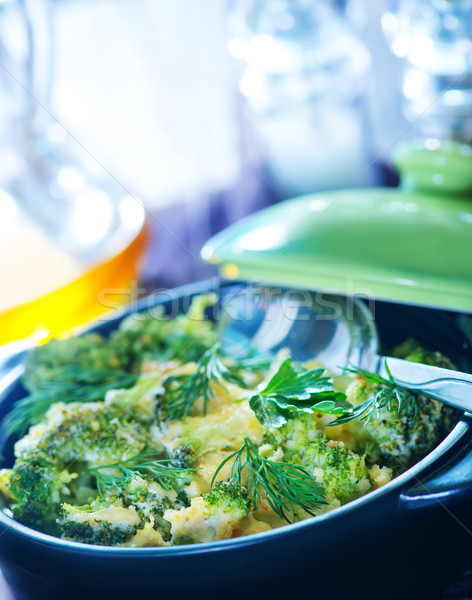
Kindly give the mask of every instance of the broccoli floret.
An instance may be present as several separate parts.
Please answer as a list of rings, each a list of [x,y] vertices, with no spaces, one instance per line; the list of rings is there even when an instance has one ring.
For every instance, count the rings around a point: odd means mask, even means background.
[[[148,437],[148,429],[138,422],[126,419],[126,413],[111,410],[103,402],[77,403],[68,404],[56,403],[51,407],[42,421],[30,429],[29,433],[15,445],[15,455],[26,460],[32,451],[41,450],[52,461],[71,464],[77,461],[85,466],[93,466],[102,465],[129,458],[139,453],[144,447]]]
[[[335,499],[344,504],[368,492],[372,487],[368,470],[364,457],[357,454],[344,446],[344,443],[329,439],[326,435],[321,435],[314,441],[308,444],[306,448],[299,456],[299,463],[307,469],[324,488],[326,497],[329,502]]]
[[[318,430],[315,416],[308,414],[302,414],[290,419],[283,427],[270,429],[265,436],[265,442],[274,449],[281,448],[283,452],[283,461],[301,465],[323,486],[328,504],[336,499],[343,504],[367,492],[372,487],[364,457],[357,454],[344,446],[343,442],[332,440]],[[261,446],[261,452],[268,452],[267,447]]]
[[[175,490],[171,489],[165,490],[151,478],[143,475],[144,476],[135,476],[127,485],[120,496],[125,506],[132,506],[140,516],[144,523],[149,522],[156,531],[159,531],[164,541],[170,540],[170,523],[162,517],[167,509],[179,509],[183,506],[180,496]]]
[[[58,369],[65,366],[74,366],[101,371],[112,370],[120,370],[131,373],[137,373],[144,359],[175,359],[181,362],[197,361],[203,353],[218,341],[218,335],[214,323],[205,319],[205,309],[216,300],[210,295],[195,297],[187,314],[178,316],[173,319],[167,319],[156,311],[149,315],[136,314],[124,319],[118,330],[112,333],[108,339],[97,333],[91,333],[62,340],[53,339],[48,343],[32,350],[27,356],[25,373],[22,380],[25,387],[32,392],[38,391],[45,382],[54,381]]]
[[[119,415],[120,421],[131,421],[138,422],[147,428],[155,422],[159,395],[163,393],[164,389],[161,382],[159,374],[155,375],[151,374],[142,376],[134,386],[127,389],[111,390],[107,392],[105,399],[105,405],[108,412]]]
[[[183,443],[171,452],[171,457],[172,463],[179,468],[189,468],[193,467],[196,458],[196,454],[195,449],[188,445]]]
[[[244,520],[249,514],[252,507],[251,502],[247,497],[245,489],[234,484],[229,484],[225,482],[219,482],[211,492],[192,499],[190,507],[178,510],[169,510],[164,513],[164,518],[171,523],[172,544],[179,545],[185,543],[208,542],[240,536],[244,530]]]
[[[8,478],[8,490],[11,496],[11,511],[19,521],[40,530],[49,531],[61,502],[74,502],[78,488],[90,490],[83,499],[89,499],[93,483],[91,475],[85,471],[86,467],[99,466],[130,458],[139,453],[145,445],[148,432],[137,422],[120,421],[119,417],[100,403],[78,403],[53,405],[42,422],[31,428],[29,433],[15,445],[16,462]]]
[[[404,342],[393,349],[391,354],[396,357],[415,362],[417,362],[449,369],[456,369],[455,365],[449,358],[438,351],[432,351],[427,349],[422,346],[411,337]]]
[[[306,445],[315,440],[321,433],[317,427],[317,423],[314,415],[306,413],[301,413],[294,418],[289,419],[283,427],[277,428],[272,428],[266,431],[264,437],[264,442],[269,444],[275,448],[279,447],[283,447],[284,453],[284,460],[290,462],[292,455],[299,455]]]
[[[131,357],[132,370],[136,371],[142,362],[148,360],[168,360],[177,359],[183,362],[198,361],[206,350],[216,343],[217,339],[213,324],[208,321],[200,323],[189,322],[185,317],[178,317],[172,321],[158,320],[152,316],[147,316],[141,320],[136,320],[131,317],[124,321],[122,327],[111,336],[111,343],[116,346],[126,346]]]
[[[230,483],[219,481],[211,491],[203,496],[204,500],[206,501],[208,513],[211,517],[219,514],[230,513],[237,515],[241,518],[247,514],[253,507],[251,502],[248,498],[246,489],[234,483]]]
[[[340,427],[342,431],[341,438],[349,440],[349,444],[355,451],[366,454],[366,461],[370,466],[376,463],[390,467],[395,475],[404,471],[427,454],[450,429],[457,414],[456,410],[421,394],[415,394],[413,401],[417,407],[416,413],[404,404],[400,407],[397,399],[393,397],[390,403],[380,410],[380,414],[376,411],[369,417],[361,421],[354,420]],[[407,360],[448,368],[455,368],[452,362],[439,352],[432,352],[422,347],[414,339],[410,339],[393,350],[392,354]],[[386,386],[379,383],[368,381],[358,375],[347,389],[348,400],[355,406],[372,398]],[[333,428],[333,435],[336,435],[337,428]]]
[[[167,509],[179,509],[183,506],[177,493],[172,489],[164,489],[149,476],[141,475],[135,475],[118,495],[105,499],[97,499],[89,504],[82,506],[73,506],[67,503],[63,504],[60,510],[60,515],[57,521],[63,537],[81,542],[104,545],[115,545],[130,542],[139,531],[144,529],[158,532],[157,536],[153,534],[152,537],[158,545],[171,539],[171,525],[163,516]]]
[[[121,500],[114,498],[103,501],[98,499],[90,504],[77,507],[66,503],[61,506],[57,521],[63,538],[78,542],[110,546],[122,544],[131,539],[143,525],[140,517],[134,507],[125,507]]]
[[[399,411],[398,400],[392,400],[390,407],[386,406],[380,410],[380,414],[374,413],[368,422],[354,421],[348,424],[355,432],[354,438],[357,445],[356,450],[366,451],[366,458],[369,464],[378,463],[390,467],[395,474],[401,473],[428,453],[442,436],[445,426],[450,423],[451,411],[440,403],[420,394],[416,399],[418,410],[417,417],[414,412]],[[377,393],[380,388],[379,384],[367,382],[358,376],[348,389],[348,400],[355,405],[360,404]]]
[[[34,528],[53,533],[55,529],[54,525],[60,503],[70,497],[71,491],[68,484],[74,479],[74,475],[60,465],[56,463],[42,450],[35,450],[27,457],[18,459],[8,478],[8,489],[10,497],[12,513],[17,520]]]
[[[178,360],[182,362],[197,362],[205,352],[218,341],[218,335],[214,323],[205,318],[205,309],[215,303],[215,298],[211,295],[203,295],[194,298],[187,314],[180,315],[172,319],[166,318],[163,312],[155,309],[152,313],[146,315],[140,314],[131,315],[122,322],[118,330],[111,334],[110,343],[115,347],[126,347],[127,353],[130,358],[132,370],[137,371],[144,360]]]
[[[28,353],[25,366],[25,372],[22,378],[22,382],[27,389],[32,392],[38,391],[45,382],[54,381],[58,368],[72,365],[95,370],[128,370],[129,359],[124,348],[123,349],[118,345],[111,345],[104,337],[97,333],[90,333],[83,336],[61,340],[53,339],[45,345],[36,347]]]

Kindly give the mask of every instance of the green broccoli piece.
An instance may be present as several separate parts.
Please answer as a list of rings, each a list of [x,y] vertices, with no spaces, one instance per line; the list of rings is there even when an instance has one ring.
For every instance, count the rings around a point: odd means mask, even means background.
[[[343,442],[333,441],[323,434],[314,441],[309,443],[305,449],[297,457],[293,457],[291,462],[300,464],[313,474],[315,478],[323,486],[327,500],[337,499],[342,505],[368,492],[372,487],[368,470],[364,457],[357,454],[344,446]]]
[[[391,353],[392,356],[414,362],[417,362],[449,369],[456,369],[455,365],[449,358],[438,351],[432,351],[425,348],[412,338],[410,338],[393,349]]]
[[[289,419],[285,425],[279,428],[271,428],[266,431],[264,437],[264,442],[269,444],[274,448],[282,447],[284,452],[284,461],[291,462],[292,455],[298,455],[306,445],[314,441],[321,433],[317,426],[317,422],[312,414],[304,413],[300,413],[295,417]]]
[[[450,429],[457,414],[456,410],[421,394],[412,394],[413,405],[417,405],[414,411],[404,403],[401,407],[394,394],[389,403],[373,413],[361,421],[354,420],[342,426],[343,432],[350,440],[353,449],[358,452],[365,452],[369,466],[377,463],[391,468],[395,476],[404,471],[427,454]],[[432,352],[419,345],[415,340],[410,339],[392,350],[393,355],[404,359],[447,368],[455,368],[452,362],[439,352]],[[355,378],[347,390],[348,400],[356,406],[371,399],[386,387],[383,383],[364,379],[361,374]]]
[[[69,404],[57,403],[51,407],[42,422],[32,428],[15,446],[15,455],[27,461],[31,453],[40,450],[56,463],[73,464],[75,469],[81,466],[98,466],[130,458],[140,452],[144,447],[149,435],[149,427],[145,427],[140,423],[127,418],[126,413],[112,410],[102,402],[94,403],[73,403]]]
[[[92,491],[92,478],[86,471],[86,467],[108,464],[134,456],[142,450],[148,437],[148,431],[138,422],[126,421],[125,416],[106,408],[104,403],[77,403],[69,404],[57,403],[51,407],[43,421],[30,429],[29,433],[15,445],[16,462],[7,479],[6,484],[11,500],[11,509],[16,519],[39,530],[49,531],[61,502],[74,502],[78,488],[89,490],[87,499]]]
[[[114,370],[129,370],[129,361],[125,349],[121,349],[119,345],[110,345],[104,337],[97,333],[90,333],[83,336],[61,340],[53,339],[46,344],[32,349],[28,354],[25,364],[25,371],[21,381],[26,389],[32,392],[40,390],[44,383],[56,380],[61,367],[68,366],[81,367],[85,370],[103,371]]]
[[[186,502],[182,502],[181,495],[173,489],[165,490],[150,477],[143,475],[141,476],[135,476],[127,485],[120,496],[125,506],[132,506],[140,516],[143,522],[151,522],[153,528],[161,533],[163,540],[169,541],[171,537],[170,530],[170,523],[163,518],[164,512],[169,509],[178,509],[186,505]]]
[[[25,458],[19,458],[10,472],[8,479],[8,488],[13,516],[21,523],[46,532],[55,533],[55,521],[60,504],[72,494],[69,484],[75,476],[61,465],[56,463],[43,450],[35,450]]]
[[[209,493],[202,495],[207,507],[208,515],[212,517],[223,514],[232,513],[236,520],[240,520],[246,516],[250,510],[254,508],[251,501],[247,495],[246,489],[234,483],[228,483],[220,480]]]
[[[380,414],[374,413],[370,419],[362,422],[353,421],[346,425],[353,432],[356,443],[356,450],[366,452],[366,459],[370,465],[376,463],[390,467],[395,474],[401,473],[428,453],[437,443],[451,419],[451,411],[442,404],[423,395],[419,394],[416,398],[418,411],[416,416],[414,412],[399,411],[398,401],[393,399],[390,407],[386,406],[381,409]],[[353,405],[357,405],[369,399],[379,391],[381,384],[367,382],[358,376],[348,389],[348,399]]]
[[[57,523],[64,538],[85,543],[104,545],[116,545],[128,542],[138,531],[149,524],[154,530],[158,531],[164,541],[169,541],[171,537],[171,523],[162,517],[167,509],[179,509],[183,506],[175,490],[165,490],[150,477],[136,475],[126,485],[119,495],[104,499],[97,499],[85,506],[75,506],[65,503],[61,507]]]
[[[78,542],[100,545],[112,546],[122,544],[131,539],[143,525],[140,516],[133,507],[126,507],[120,499],[112,498],[104,501],[98,499],[87,505],[81,506],[75,506],[65,503],[60,508],[57,523],[63,538]]]
[[[179,315],[172,319],[167,318],[162,310],[154,310],[149,314],[134,314],[124,319],[118,330],[112,333],[110,337],[110,342],[113,347],[125,347],[127,354],[130,358],[131,368],[135,373],[144,360],[178,360],[183,363],[198,361],[205,352],[218,341],[219,336],[214,323],[205,318],[205,309],[215,303],[215,299],[212,295],[208,294],[194,298],[187,314]]]
[[[179,510],[170,510],[165,513],[165,519],[171,523],[171,544],[178,545],[199,542],[209,542],[241,535],[244,527],[242,522],[249,514],[252,509],[252,503],[248,498],[245,489],[235,484],[230,484],[226,482],[219,482],[210,492],[200,497],[193,498],[189,507],[184,507]]]
[[[173,488],[165,489],[155,481],[152,476],[135,474],[130,480],[125,483],[123,489],[115,495],[102,499],[98,498],[85,506],[76,506],[66,503],[62,505],[57,523],[60,527],[63,537],[86,543],[105,545],[113,545],[122,544],[130,540],[139,530],[145,527],[153,529],[159,533],[163,541],[169,541],[171,537],[171,525],[163,516],[167,509],[180,509],[183,505],[179,495]]]
[[[267,455],[270,447],[272,452],[276,452],[280,448],[283,453],[281,460],[303,466],[323,487],[328,503],[337,500],[343,504],[366,493],[372,487],[368,470],[364,457],[345,447],[343,443],[330,439],[324,434],[318,430],[315,417],[309,414],[302,414],[288,420],[286,424],[279,428],[272,428],[266,432],[264,441],[268,446],[262,445],[260,451]]]
[[[179,468],[191,468],[194,466],[196,458],[196,452],[195,450],[188,441],[187,443],[183,443],[173,450],[170,455],[171,460],[174,465]]]
[[[60,340],[54,339],[42,346],[35,348],[27,355],[25,373],[22,380],[26,389],[32,392],[39,391],[45,382],[55,381],[61,368],[65,366],[80,367],[84,370],[102,371],[115,370],[138,374],[140,366],[144,360],[151,359],[168,360],[175,359],[181,362],[197,361],[203,353],[218,341],[218,335],[214,322],[205,319],[205,309],[214,303],[215,298],[208,294],[194,298],[187,314],[170,319],[164,317],[163,312],[155,309],[151,314],[133,314],[123,320],[118,329],[107,338],[97,333],[89,333],[82,336]]]

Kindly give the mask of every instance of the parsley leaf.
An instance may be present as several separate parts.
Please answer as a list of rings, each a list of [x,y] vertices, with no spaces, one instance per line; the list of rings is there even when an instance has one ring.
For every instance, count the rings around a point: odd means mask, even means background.
[[[264,388],[249,398],[249,404],[259,421],[267,427],[280,427],[286,423],[292,412],[319,412],[342,415],[353,407],[345,400],[346,396],[342,393],[335,390],[331,378],[325,375],[325,370],[321,368],[309,370],[287,358],[282,364]]]

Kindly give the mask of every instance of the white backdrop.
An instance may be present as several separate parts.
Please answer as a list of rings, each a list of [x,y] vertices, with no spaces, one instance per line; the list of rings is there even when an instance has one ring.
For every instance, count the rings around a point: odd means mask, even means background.
[[[223,0],[64,0],[50,4],[54,7],[56,63],[53,91],[53,112],[61,123],[76,136],[92,155],[134,194],[142,198],[150,208],[160,208],[174,201],[190,200],[205,193],[229,187],[238,179],[240,162],[238,93],[237,86],[238,65],[226,49],[225,4]],[[374,156],[387,150],[404,128],[399,101],[399,84],[400,64],[387,47],[380,28],[382,2],[367,0],[369,19],[361,33],[373,56],[373,83],[369,98],[369,110],[372,126]]]

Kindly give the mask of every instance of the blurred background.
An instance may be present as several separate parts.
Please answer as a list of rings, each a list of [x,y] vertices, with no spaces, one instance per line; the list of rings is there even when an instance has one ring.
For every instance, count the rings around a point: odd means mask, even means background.
[[[472,2],[468,0],[226,0],[0,0],[0,344],[34,334],[39,338],[62,333],[140,295],[214,275],[215,271],[199,259],[200,246],[213,234],[257,209],[293,196],[324,190],[398,184],[389,158],[396,146],[414,138],[458,139],[469,143],[472,136]]]

